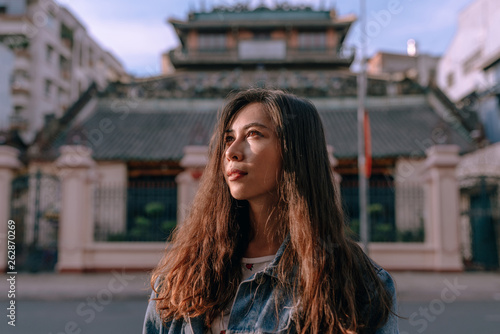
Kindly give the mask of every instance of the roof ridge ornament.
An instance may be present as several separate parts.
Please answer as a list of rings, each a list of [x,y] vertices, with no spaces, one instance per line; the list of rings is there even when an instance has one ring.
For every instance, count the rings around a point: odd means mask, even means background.
[[[282,1],[276,0],[268,5],[265,0],[260,0],[256,6],[252,8],[250,7],[251,0],[244,0],[242,1],[238,1],[231,5],[226,3],[219,4],[212,7],[212,12],[243,12],[270,11],[276,10],[289,11],[311,11],[315,9],[309,4],[304,2],[304,3],[293,4],[286,0]],[[204,7],[204,1],[202,1],[202,12],[205,12]],[[319,10],[322,11],[321,7]]]

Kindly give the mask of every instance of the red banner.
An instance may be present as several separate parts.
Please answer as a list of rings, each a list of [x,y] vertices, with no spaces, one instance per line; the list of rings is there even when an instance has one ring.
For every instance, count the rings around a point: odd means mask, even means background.
[[[365,109],[364,114],[364,121],[363,123],[364,131],[365,163],[365,170],[364,170],[366,178],[369,179],[371,175],[372,163],[372,158],[371,137],[370,125],[368,113]]]

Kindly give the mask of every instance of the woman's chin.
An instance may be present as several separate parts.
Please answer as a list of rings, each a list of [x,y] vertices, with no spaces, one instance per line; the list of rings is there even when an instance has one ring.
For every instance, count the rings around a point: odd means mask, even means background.
[[[242,201],[243,200],[247,200],[247,196],[244,196],[244,194],[236,193],[231,193],[231,194],[234,199]]]

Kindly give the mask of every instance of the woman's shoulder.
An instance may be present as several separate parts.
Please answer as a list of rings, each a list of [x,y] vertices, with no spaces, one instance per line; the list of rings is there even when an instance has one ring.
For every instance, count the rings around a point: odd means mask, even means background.
[[[394,281],[392,277],[387,271],[377,264],[375,262],[371,261],[378,278],[382,283],[387,291],[392,295],[394,294],[395,290],[395,285]]]
[[[386,321],[384,325],[376,330],[376,334],[392,334],[399,333],[398,327],[397,306],[396,291],[395,286],[395,282],[391,275],[387,271],[377,264],[370,259],[378,279],[379,279],[387,293],[390,300],[390,312]]]
[[[159,334],[161,331],[162,321],[156,309],[156,301],[157,295],[155,291],[153,291],[150,298],[146,312],[143,327],[143,334]]]

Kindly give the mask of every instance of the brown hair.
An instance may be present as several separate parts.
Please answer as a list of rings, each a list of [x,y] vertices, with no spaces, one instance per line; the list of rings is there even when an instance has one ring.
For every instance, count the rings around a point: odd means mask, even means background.
[[[260,103],[273,122],[281,145],[282,169],[278,189],[280,198],[277,208],[279,225],[275,227],[277,236],[282,240],[289,234],[290,241],[278,265],[278,291],[292,294],[295,302],[300,301],[300,312],[294,314],[294,322],[298,333],[344,333],[374,330],[384,324],[391,311],[391,297],[378,277],[373,264],[356,243],[347,237],[339,192],[333,181],[323,129],[319,114],[313,104],[306,100],[281,91],[258,89],[250,89],[233,95],[220,113],[216,130],[210,144],[210,158],[205,170],[189,216],[173,233],[165,255],[153,273],[151,281],[158,294],[157,310],[164,321],[204,315],[207,327],[233,299],[241,279],[240,261],[247,246],[250,230],[247,202],[233,199],[223,176],[224,133],[240,110],[251,103]],[[291,286],[284,282],[293,281]],[[290,271],[296,265],[297,271]]]

